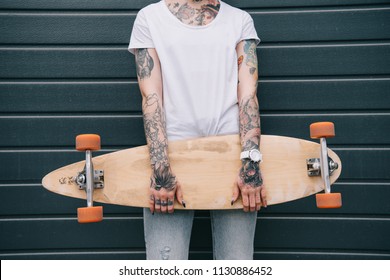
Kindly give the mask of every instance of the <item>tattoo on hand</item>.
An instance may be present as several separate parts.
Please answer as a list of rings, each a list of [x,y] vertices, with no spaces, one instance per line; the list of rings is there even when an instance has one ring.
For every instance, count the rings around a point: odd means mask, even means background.
[[[171,172],[169,166],[160,165],[159,167],[154,166],[153,169],[153,174],[151,178],[151,188],[153,188],[158,191],[162,188],[168,190],[166,191],[171,191],[175,188],[176,184],[176,178]]]
[[[262,179],[258,163],[253,162],[249,160],[245,160],[240,171],[240,177],[241,179],[245,184],[250,186],[254,188],[259,187],[261,186],[263,182]]]
[[[140,80],[151,77],[151,73],[154,66],[154,62],[152,57],[150,55],[148,49],[137,49],[135,52],[137,74]]]

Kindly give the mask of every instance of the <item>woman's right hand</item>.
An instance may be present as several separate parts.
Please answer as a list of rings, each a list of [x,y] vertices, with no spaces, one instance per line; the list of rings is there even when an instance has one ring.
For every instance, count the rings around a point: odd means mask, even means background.
[[[156,213],[174,213],[174,203],[176,198],[181,205],[185,207],[185,204],[183,199],[183,195],[180,184],[173,173],[169,166],[160,165],[160,168],[153,167],[153,173],[151,177],[150,193],[150,200],[149,207],[152,214]]]

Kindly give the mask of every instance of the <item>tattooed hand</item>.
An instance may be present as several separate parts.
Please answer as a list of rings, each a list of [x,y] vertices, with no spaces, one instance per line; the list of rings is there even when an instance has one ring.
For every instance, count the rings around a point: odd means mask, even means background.
[[[232,204],[236,201],[240,193],[242,198],[243,208],[245,212],[251,211],[251,212],[260,210],[261,206],[267,207],[266,195],[262,177],[261,172],[259,167],[259,163],[252,162],[251,160],[244,160],[238,176],[236,188],[233,195]]]
[[[163,213],[174,213],[174,206],[175,196],[181,204],[185,207],[185,204],[183,200],[183,196],[180,185],[176,179],[176,176],[172,172],[169,166],[163,165],[158,166],[160,167],[153,166],[153,173],[151,177],[150,194],[150,210],[154,215],[154,212]]]
[[[259,164],[251,161],[252,160],[245,160],[241,169],[240,172],[239,176],[242,182],[254,188],[258,187],[262,185],[262,179],[259,167]]]

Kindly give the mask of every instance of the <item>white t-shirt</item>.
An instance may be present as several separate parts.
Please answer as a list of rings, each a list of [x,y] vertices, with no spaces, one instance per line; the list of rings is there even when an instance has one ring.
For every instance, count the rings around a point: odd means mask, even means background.
[[[129,46],[131,54],[138,48],[155,48],[161,64],[163,84],[163,103],[166,114],[167,132],[169,140],[185,139],[211,135],[234,134],[239,133],[239,115],[237,95],[238,69],[236,47],[240,41],[248,39],[255,39],[259,44],[260,40],[257,35],[251,16],[246,12],[220,1],[220,10],[215,19],[206,26],[191,26],[183,23],[171,13],[164,0],[161,1],[147,6],[138,12],[133,28]]]

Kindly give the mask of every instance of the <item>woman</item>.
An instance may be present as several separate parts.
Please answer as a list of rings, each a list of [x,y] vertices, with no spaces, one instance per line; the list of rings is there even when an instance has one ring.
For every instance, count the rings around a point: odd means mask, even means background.
[[[164,0],[141,9],[134,24],[129,46],[129,51],[135,54],[138,80],[143,99],[142,104],[146,138],[149,147],[152,170],[150,190],[150,210],[144,209],[144,223],[147,259],[187,259],[194,211],[174,211],[173,206],[175,199],[185,207],[185,193],[181,192],[180,179],[176,177],[170,166],[168,154],[168,141],[214,135],[233,134],[240,134],[242,149],[241,158],[243,167],[238,171],[237,186],[233,192],[232,205],[241,194],[245,211],[237,210],[211,211],[214,255],[214,259],[252,259],[257,213],[261,206],[266,207],[265,191],[259,166],[261,155],[259,150],[260,138],[260,122],[257,95],[257,84],[258,72],[256,46],[260,42],[251,17],[248,13],[217,0]]]

